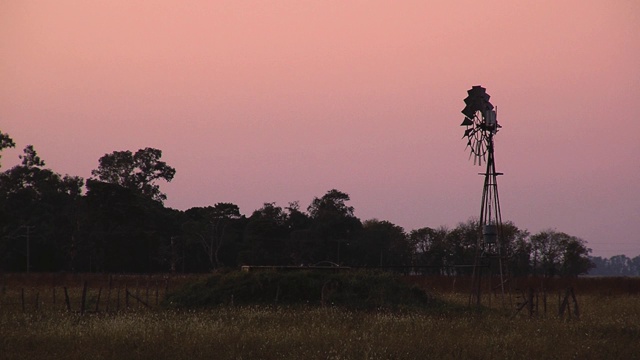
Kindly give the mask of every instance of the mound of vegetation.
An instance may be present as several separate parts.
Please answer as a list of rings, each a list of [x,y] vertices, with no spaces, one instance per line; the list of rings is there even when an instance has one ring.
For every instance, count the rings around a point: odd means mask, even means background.
[[[176,308],[203,308],[221,305],[302,305],[337,306],[355,309],[400,309],[412,307],[423,307],[435,301],[420,288],[402,281],[396,276],[386,273],[358,272],[349,272],[331,273],[315,271],[294,271],[288,272],[261,271],[257,272],[232,272],[224,274],[216,274],[206,279],[190,284],[166,297],[166,306]]]

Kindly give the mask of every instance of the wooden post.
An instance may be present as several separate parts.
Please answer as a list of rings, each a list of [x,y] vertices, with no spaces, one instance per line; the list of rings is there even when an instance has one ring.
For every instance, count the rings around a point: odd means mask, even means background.
[[[531,286],[529,289],[527,301],[528,302],[528,306],[529,316],[532,317],[533,317],[534,313],[534,290]]]
[[[131,293],[127,291],[127,296],[132,298],[137,301],[137,302],[142,304],[146,307],[149,308],[149,305],[143,300],[134,294],[131,294]]]
[[[71,311],[70,299],[69,299],[67,287],[63,287],[64,290],[65,300],[66,307],[68,312],[72,312]]]
[[[145,300],[148,305],[149,303],[149,291],[151,275],[149,275],[147,279],[146,287]]]
[[[579,319],[580,314],[577,300],[572,287],[571,289],[570,287],[570,292],[574,305],[574,314],[577,320],[578,319]]]
[[[135,297],[139,297],[140,287],[140,282],[138,278],[136,278]]]
[[[112,287],[112,275],[109,275],[108,289],[107,293],[106,306],[105,312],[109,312],[110,302],[111,293]]]
[[[81,302],[81,306],[80,313],[82,315],[84,315],[86,303],[87,284],[87,281],[84,281],[83,286]]]
[[[547,296],[546,291],[547,290],[543,289],[543,308],[545,317],[546,317],[547,311]]]
[[[561,302],[562,304],[561,295],[561,290],[558,290],[558,314],[561,315],[562,315],[561,313],[562,307]]]
[[[95,309],[95,313],[98,313],[99,311],[99,306],[102,289],[102,287],[99,288],[98,296],[96,302]]]
[[[565,293],[564,299],[563,299],[559,309],[559,316],[562,317],[566,311],[569,319],[571,319],[572,314],[571,311],[571,305],[569,301],[569,297],[571,296],[573,300],[574,306],[574,314],[578,319],[579,315],[579,311],[577,301],[575,297],[575,295],[572,288],[568,288]]]

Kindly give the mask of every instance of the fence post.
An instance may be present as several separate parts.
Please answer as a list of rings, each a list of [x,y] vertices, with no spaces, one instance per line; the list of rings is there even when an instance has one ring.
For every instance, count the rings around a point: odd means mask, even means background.
[[[573,288],[570,288],[570,292],[574,305],[574,314],[577,320],[580,316],[579,308],[578,304],[577,299],[573,290]]]
[[[546,289],[543,289],[543,304],[544,314],[546,317],[547,313],[547,296]]]
[[[532,317],[533,317],[534,313],[534,290],[531,286],[529,289],[527,300],[528,304],[528,308],[529,316]]]
[[[71,311],[70,299],[69,299],[67,287],[65,287],[67,286],[63,287],[65,296],[65,300],[66,306],[68,312],[72,312]]]
[[[111,293],[112,289],[112,275],[109,275],[108,287],[106,303],[106,307],[105,312],[109,312],[110,302]]]
[[[83,286],[81,302],[81,306],[80,313],[81,315],[85,315],[84,314],[86,303],[87,284],[87,281],[84,281]]]
[[[149,275],[147,279],[145,295],[145,300],[148,305],[149,303],[149,291],[151,275]]]
[[[98,313],[99,311],[99,305],[101,296],[102,288],[101,286],[99,289],[98,296],[96,301],[95,312]]]

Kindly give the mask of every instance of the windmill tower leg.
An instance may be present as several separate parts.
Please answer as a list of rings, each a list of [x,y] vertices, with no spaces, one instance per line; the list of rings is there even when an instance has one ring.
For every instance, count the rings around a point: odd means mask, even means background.
[[[493,149],[493,138],[490,134],[488,141],[486,172],[479,175],[484,175],[484,183],[479,224],[478,238],[472,276],[472,287],[470,299],[470,305],[481,305],[483,286],[488,286],[488,293],[489,297],[494,292],[499,292],[502,307],[506,305],[505,301],[506,287],[508,281],[507,276],[504,244],[501,215],[497,184],[497,176],[503,174],[495,172],[495,165]]]

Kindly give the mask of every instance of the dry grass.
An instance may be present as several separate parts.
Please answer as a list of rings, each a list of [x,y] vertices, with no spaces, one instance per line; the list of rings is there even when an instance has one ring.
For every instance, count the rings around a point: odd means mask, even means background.
[[[4,359],[54,358],[59,359],[212,359],[422,359],[426,358],[449,359],[509,359],[532,358],[557,359],[640,359],[640,299],[639,295],[598,293],[578,294],[581,312],[580,319],[559,319],[553,310],[534,319],[523,315],[515,317],[496,310],[472,311],[454,304],[466,305],[468,297],[463,293],[444,293],[439,296],[452,305],[444,308],[400,313],[351,311],[333,308],[301,307],[222,307],[209,310],[187,311],[135,308],[125,312],[81,315],[52,307],[31,308],[23,312],[18,309],[0,308],[0,357]],[[550,308],[557,309],[557,300],[550,301]]]

